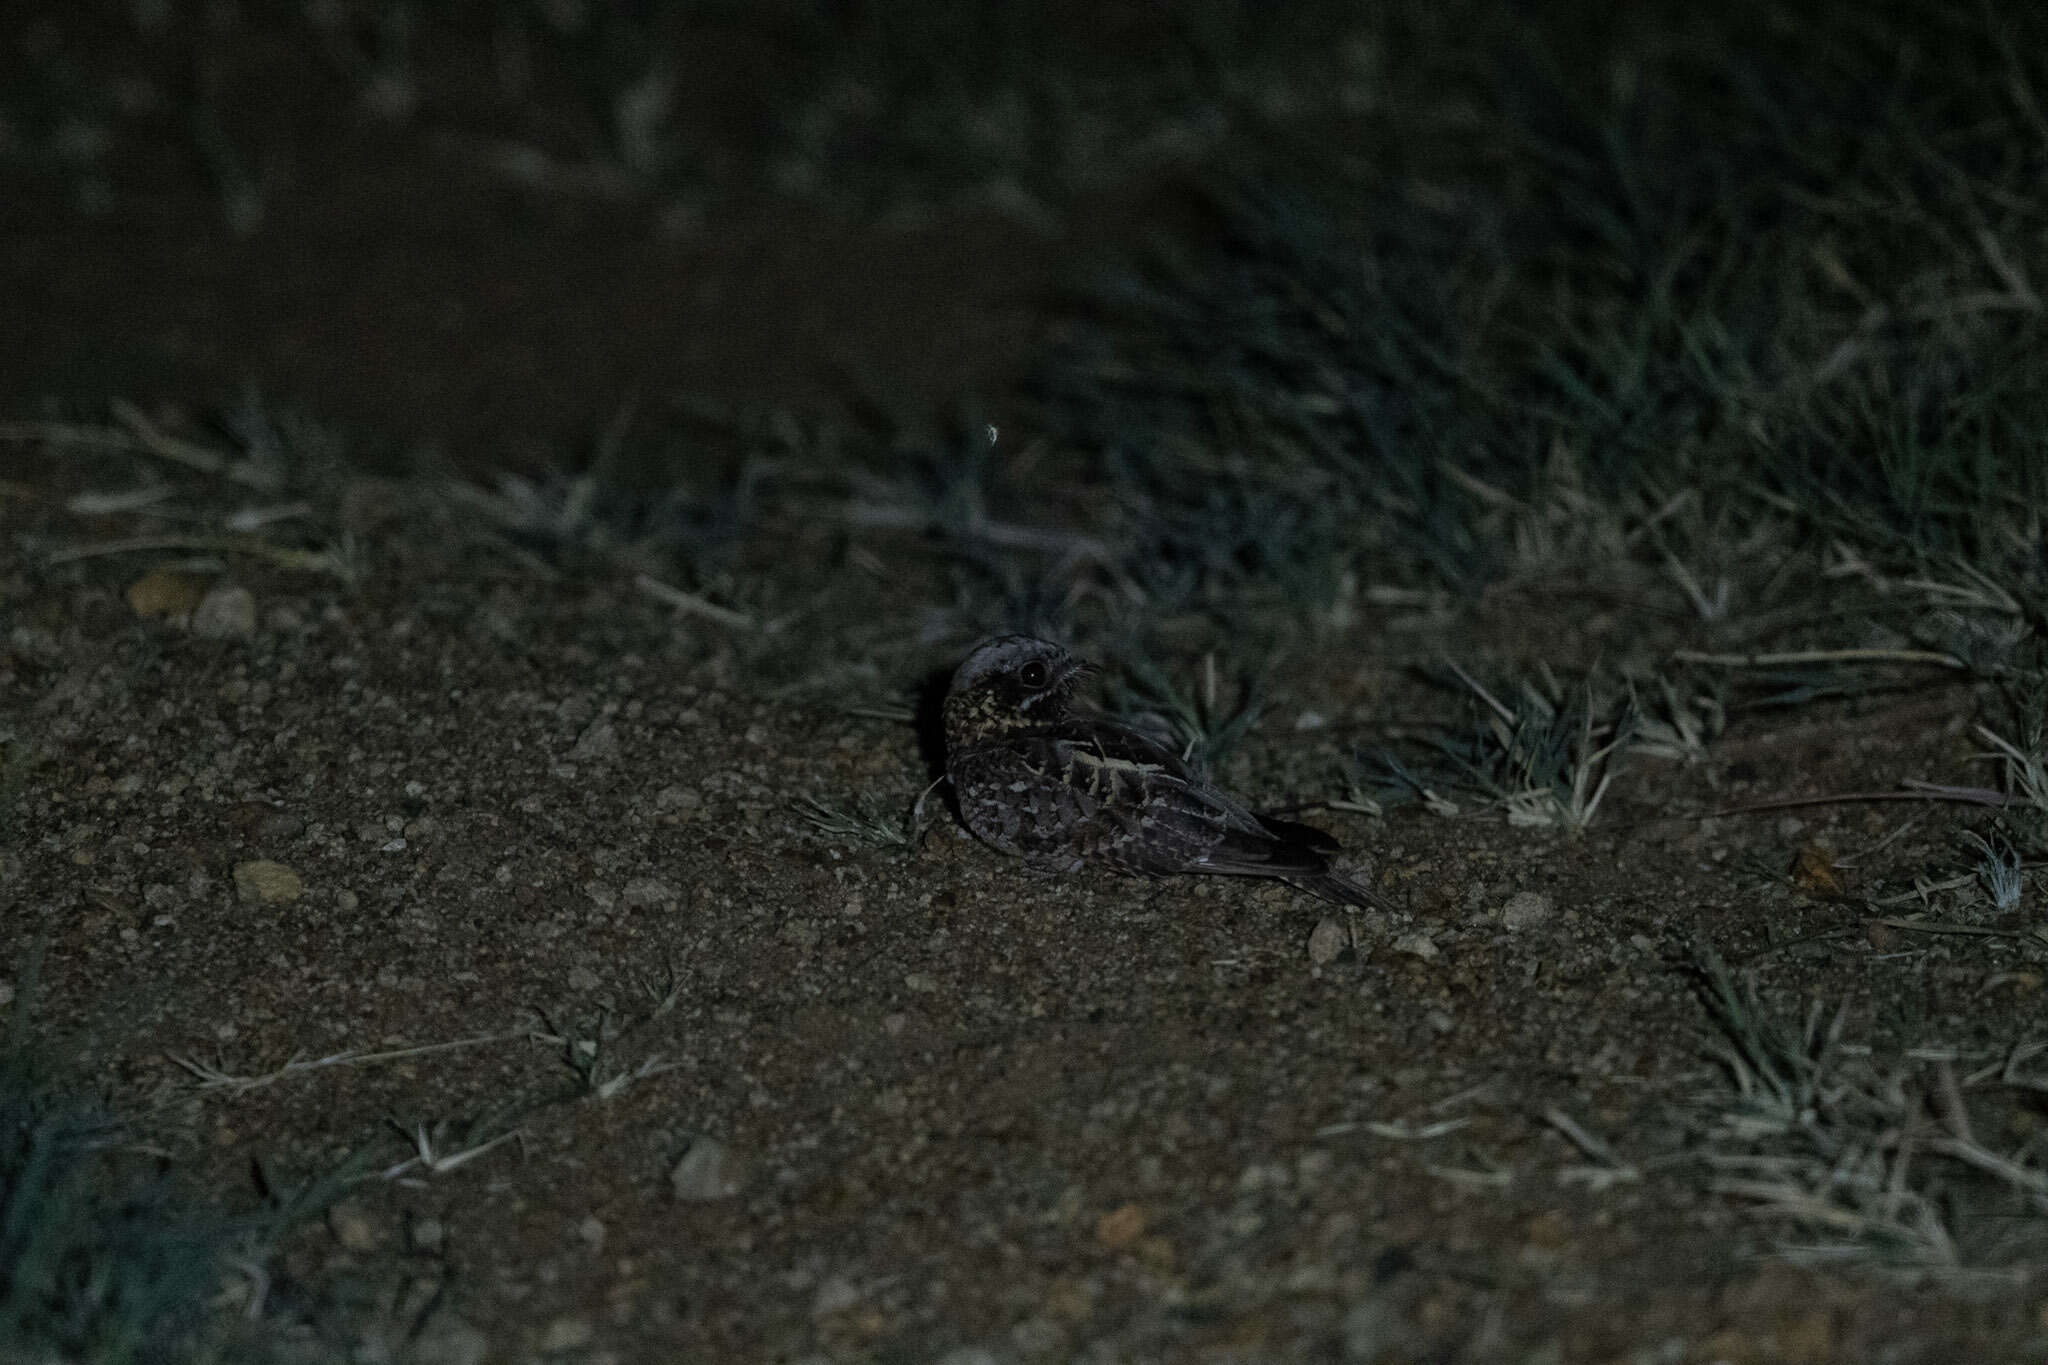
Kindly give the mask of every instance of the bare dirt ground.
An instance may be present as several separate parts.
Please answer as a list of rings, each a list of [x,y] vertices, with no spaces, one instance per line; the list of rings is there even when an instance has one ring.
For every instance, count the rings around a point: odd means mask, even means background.
[[[974,199],[893,224],[826,225],[771,198],[713,198],[702,234],[649,239],[645,208],[508,199],[501,185],[303,129],[349,170],[274,204],[262,233],[234,237],[206,197],[162,187],[149,212],[80,228],[41,181],[0,209],[12,321],[0,335],[17,438],[0,447],[0,968],[8,1015],[72,1090],[98,1094],[183,1198],[281,1228],[220,1291],[252,1358],[371,1361],[1343,1361],[1669,1364],[2032,1361],[2048,1357],[2041,1168],[2025,1159],[2043,1118],[2033,1064],[2048,960],[2038,883],[1993,911],[1955,849],[1972,806],[1805,798],[1990,781],[1975,725],[2005,716],[1998,688],[1907,665],[1853,696],[1742,710],[1688,758],[1625,757],[1588,829],[1510,824],[1491,803],[1330,806],[1349,757],[1456,719],[1438,664],[1571,670],[1720,641],[1635,585],[1548,579],[1473,593],[1359,596],[1295,643],[1266,680],[1266,712],[1223,769],[1236,789],[1330,829],[1397,913],[1349,915],[1264,883],[1033,877],[938,817],[914,847],[893,834],[935,769],[919,711],[966,644],[957,581],[917,534],[784,510],[748,535],[712,585],[739,607],[670,606],[613,562],[560,564],[497,527],[391,451],[437,449],[429,469],[536,466],[649,390],[816,412],[854,399],[926,421],[1001,408],[1077,262],[1161,230],[1197,235],[1170,172],[1064,203],[1054,223]],[[164,457],[171,445],[79,414],[129,398],[166,433],[219,444],[193,415],[248,381],[385,443],[271,497]],[[237,510],[304,500],[304,508],[223,533]]]
[[[1874,904],[1942,853],[1937,822],[1856,804],[1691,820],[1657,817],[1969,771],[1968,688],[1921,691],[1734,726],[1701,765],[1637,762],[1612,791],[1603,824],[1579,836],[1422,812],[1326,817],[1403,912],[1340,918],[1286,889],[1234,882],[1036,879],[940,822],[914,855],[819,834],[792,809],[800,796],[901,810],[928,778],[913,726],[775,698],[737,675],[725,627],[677,618],[622,583],[508,581],[396,511],[372,532],[391,569],[356,591],[237,559],[231,576],[254,595],[254,630],[216,640],[130,608],[134,564],[107,557],[50,567],[49,549],[90,529],[60,510],[74,478],[46,468],[16,493],[5,681],[27,776],[13,807],[4,892],[17,936],[45,942],[36,1024],[201,1189],[241,1202],[340,1170],[368,1177],[293,1237],[268,1283],[266,1311],[415,1359],[932,1359],[968,1347],[999,1359],[2022,1360],[2042,1346],[2044,1302],[2025,1273],[1974,1280],[1793,1268],[1761,1258],[1771,1233],[1710,1188],[1697,1138],[1730,1088],[1710,1054],[1696,941],[1761,974],[1777,996],[1837,1001],[1873,1050],[1937,1046],[1963,1071],[1996,1062],[2038,1011],[2043,947],[2018,932],[1973,937],[1888,928]],[[1398,714],[1403,638],[1370,616],[1329,643],[1277,714],[1316,704],[1328,725],[1266,727],[1235,778],[1274,805],[1298,794],[1275,784]],[[1839,890],[1793,884],[1794,854],[1817,845],[1851,865]],[[2036,1121],[2025,1106],[1978,1113],[1995,1148]],[[1573,1145],[1551,1112],[1612,1146],[1604,1161]],[[937,650],[884,682],[909,695]]]

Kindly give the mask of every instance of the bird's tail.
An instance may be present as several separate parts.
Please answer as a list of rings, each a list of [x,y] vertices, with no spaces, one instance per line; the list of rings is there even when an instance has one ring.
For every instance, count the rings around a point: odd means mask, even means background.
[[[1290,884],[1332,903],[1390,912],[1395,909],[1389,902],[1378,896],[1358,881],[1333,871],[1325,871],[1317,874],[1291,876],[1286,879]]]

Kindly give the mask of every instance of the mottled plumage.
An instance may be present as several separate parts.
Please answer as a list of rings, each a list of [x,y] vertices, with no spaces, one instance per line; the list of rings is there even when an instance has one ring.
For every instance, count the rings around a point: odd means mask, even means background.
[[[1341,850],[1332,838],[1311,827],[1256,814],[1229,794],[1202,779],[1175,753],[1135,729],[1071,709],[1072,694],[1092,670],[1055,644],[1012,634],[985,641],[958,667],[943,706],[948,774],[966,825],[979,839],[1044,871],[1067,871],[1093,861],[1133,874],[1213,873],[1277,878],[1332,902],[1385,908],[1365,887],[1331,870],[1331,858]]]

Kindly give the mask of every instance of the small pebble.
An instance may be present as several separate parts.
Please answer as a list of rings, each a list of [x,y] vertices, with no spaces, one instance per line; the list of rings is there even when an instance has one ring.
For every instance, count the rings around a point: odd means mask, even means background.
[[[131,583],[126,592],[127,601],[136,615],[146,617],[188,618],[198,606],[205,594],[203,582],[192,576],[167,567],[159,567]]]
[[[625,883],[620,898],[627,907],[636,909],[655,908],[675,903],[679,900],[678,894],[672,886],[656,878],[643,877],[630,880]]]
[[[603,763],[616,758],[620,747],[615,728],[609,721],[599,720],[583,731],[571,751],[570,758],[578,762]]]
[[[1316,966],[1326,965],[1339,957],[1348,945],[1348,936],[1343,923],[1335,917],[1325,917],[1317,924],[1308,941],[1308,953],[1311,963]]]
[[[694,811],[702,809],[703,797],[695,790],[671,784],[660,789],[655,796],[655,806],[658,812],[667,812],[675,810]]]
[[[1032,1358],[1052,1356],[1059,1352],[1066,1343],[1066,1334],[1059,1324],[1044,1316],[1034,1316],[1017,1323],[1010,1331],[1011,1344],[1023,1355]]]
[[[541,1352],[551,1354],[575,1350],[587,1345],[595,1333],[589,1320],[578,1316],[566,1315],[552,1320],[544,1330],[540,1344]]]
[[[814,1295],[810,1311],[814,1318],[825,1318],[844,1311],[859,1302],[859,1290],[844,1276],[832,1275],[823,1280]]]
[[[1511,931],[1519,931],[1542,923],[1550,919],[1556,911],[1550,897],[1538,892],[1524,891],[1515,894],[1497,910],[1496,917],[1501,926]]]
[[[233,878],[238,899],[245,904],[284,905],[297,901],[304,892],[303,880],[291,867],[271,860],[252,860],[235,864]]]
[[[191,630],[197,636],[215,639],[248,639],[255,635],[257,624],[255,597],[247,589],[235,584],[223,583],[215,586],[205,594],[192,613]]]
[[[1358,1303],[1346,1314],[1341,1327],[1344,1355],[1347,1360],[1376,1361],[1405,1346],[1413,1336],[1398,1305],[1385,1295],[1374,1295]]]
[[[480,1330],[453,1312],[444,1309],[431,1315],[410,1343],[405,1358],[414,1365],[483,1365],[490,1352],[489,1339]]]
[[[1427,933],[1416,931],[1396,938],[1393,944],[1394,949],[1398,952],[1418,957],[1426,961],[1436,959],[1440,954],[1440,950]]]
[[[1144,1209],[1136,1203],[1127,1203],[1099,1218],[1095,1229],[1097,1241],[1107,1249],[1114,1251],[1126,1250],[1136,1243],[1146,1230],[1148,1219]]]
[[[332,1206],[328,1213],[329,1226],[339,1244],[346,1250],[354,1252],[368,1252],[377,1249],[382,1239],[377,1223],[360,1205],[351,1201],[341,1201]]]
[[[690,1201],[706,1201],[726,1198],[739,1194],[744,1182],[743,1162],[722,1143],[710,1137],[699,1137],[670,1173],[671,1188],[678,1199]]]

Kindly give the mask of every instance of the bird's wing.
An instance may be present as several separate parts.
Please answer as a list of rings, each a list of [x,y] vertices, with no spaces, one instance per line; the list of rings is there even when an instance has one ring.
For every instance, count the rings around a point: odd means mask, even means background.
[[[1063,779],[1093,800],[1100,815],[1122,827],[1127,835],[1116,852],[1134,870],[1155,873],[1200,871],[1271,876],[1311,876],[1326,872],[1335,841],[1307,827],[1261,817],[1223,790],[1199,778],[1180,757],[1147,735],[1110,721],[1071,718],[1034,745]]]

